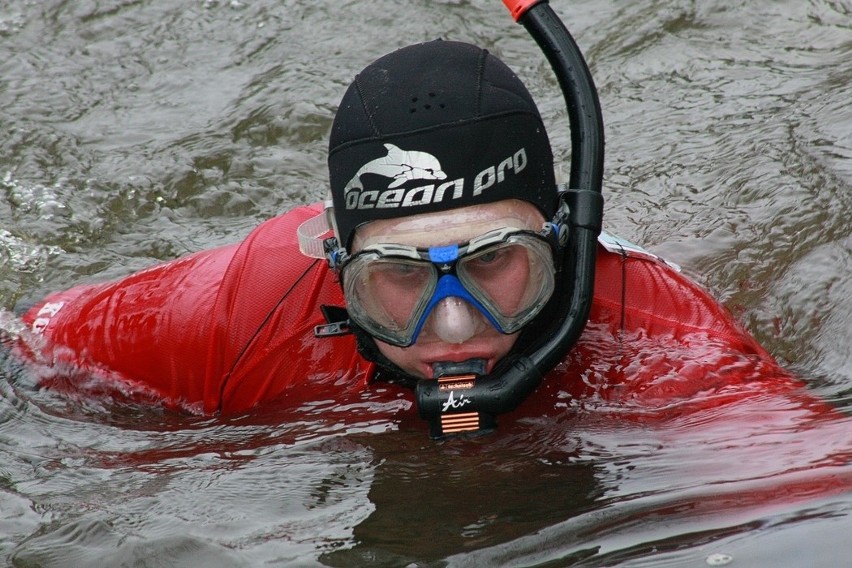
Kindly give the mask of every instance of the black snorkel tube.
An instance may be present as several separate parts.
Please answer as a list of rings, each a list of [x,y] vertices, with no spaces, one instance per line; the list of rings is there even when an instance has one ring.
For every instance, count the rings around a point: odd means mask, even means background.
[[[543,377],[560,362],[582,333],[588,318],[593,296],[597,239],[601,230],[603,211],[602,183],[604,156],[604,136],[602,115],[596,89],[581,51],[564,25],[545,0],[503,0],[515,20],[524,26],[543,51],[556,75],[566,102],[570,124],[572,149],[569,189],[562,195],[569,208],[569,238],[561,270],[567,270],[571,289],[564,299],[564,316],[525,354],[516,357],[498,374],[485,375],[462,364],[457,369],[449,368],[444,376],[419,381],[414,391],[420,416],[429,421],[431,438],[439,439],[449,434],[493,430],[496,426],[496,415],[513,410],[539,385]]]

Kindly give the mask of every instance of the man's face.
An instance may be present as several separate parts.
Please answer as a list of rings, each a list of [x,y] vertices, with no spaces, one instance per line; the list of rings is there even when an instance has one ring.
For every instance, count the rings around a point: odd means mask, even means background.
[[[398,347],[376,339],[379,351],[392,362],[412,375],[424,378],[433,378],[432,364],[439,362],[458,362],[470,359],[482,359],[486,361],[486,372],[490,372],[496,363],[508,353],[517,339],[517,334],[503,334],[494,327],[481,312],[460,298],[450,297],[440,301],[431,312],[415,343],[407,347]],[[380,243],[427,247],[464,243],[491,230],[507,227],[537,231],[541,230],[545,219],[533,205],[519,200],[507,200],[489,204],[466,207],[443,212],[416,215],[395,219],[374,221],[358,229],[353,240],[352,253],[357,253],[365,247]],[[387,310],[393,310],[394,298],[387,297]],[[511,287],[511,282],[502,284]]]

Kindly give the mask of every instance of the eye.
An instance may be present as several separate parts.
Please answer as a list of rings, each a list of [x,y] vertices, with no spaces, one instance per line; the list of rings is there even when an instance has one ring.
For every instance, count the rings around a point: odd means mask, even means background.
[[[498,251],[488,251],[479,256],[477,259],[478,262],[485,264],[491,263],[497,260],[499,254]]]
[[[404,276],[413,274],[417,273],[418,275],[421,271],[421,268],[409,264],[403,263],[392,263],[384,269],[398,276]]]
[[[504,261],[506,258],[508,253],[506,248],[501,247],[485,251],[473,258],[472,261],[478,265],[484,266],[491,265]]]
[[[428,278],[429,270],[428,266],[405,262],[385,261],[387,262],[378,262],[370,268],[371,278],[383,280],[387,283],[394,283],[399,286],[410,284],[410,282]]]

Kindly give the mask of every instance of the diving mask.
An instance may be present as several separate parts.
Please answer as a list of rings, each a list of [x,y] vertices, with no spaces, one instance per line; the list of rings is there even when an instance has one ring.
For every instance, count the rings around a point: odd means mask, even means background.
[[[465,243],[424,248],[398,244],[378,243],[369,245],[350,257],[344,251],[338,260],[349,316],[372,336],[396,346],[408,346],[416,341],[433,309],[447,298],[459,298],[474,307],[500,332],[510,334],[519,330],[538,314],[555,290],[554,252],[557,246],[556,230],[549,223],[539,232],[508,227],[492,230]]]

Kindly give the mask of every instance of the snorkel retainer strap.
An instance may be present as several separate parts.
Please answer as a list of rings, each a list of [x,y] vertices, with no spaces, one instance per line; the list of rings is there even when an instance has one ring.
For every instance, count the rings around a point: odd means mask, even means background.
[[[572,151],[569,189],[563,196],[569,207],[569,244],[566,248],[562,270],[568,270],[571,289],[562,300],[562,319],[554,322],[551,333],[541,334],[542,339],[492,374],[483,376],[460,371],[456,376],[420,380],[414,390],[420,416],[430,422],[430,435],[437,439],[451,433],[493,429],[496,424],[495,416],[513,410],[539,385],[544,375],[556,366],[578,339],[587,321],[593,297],[597,238],[601,230],[603,210],[602,184],[604,153],[604,136],[602,115],[596,89],[581,51],[561,21],[545,1],[503,0],[513,17],[527,29],[544,53],[556,75],[566,102],[571,129]]]

